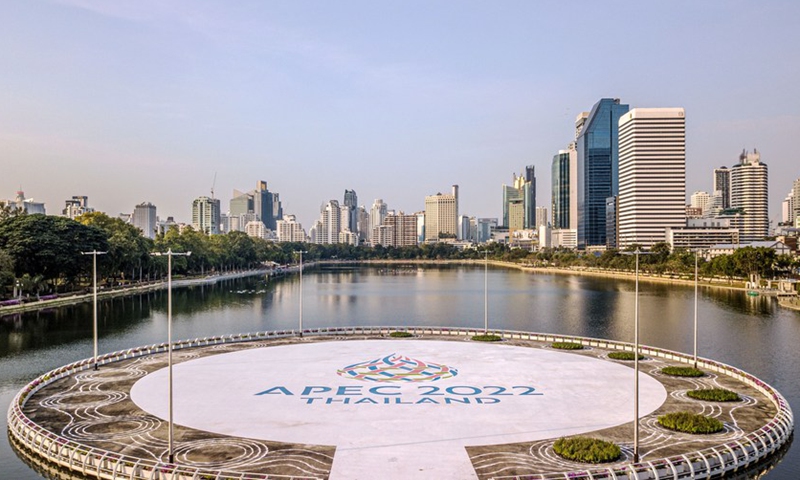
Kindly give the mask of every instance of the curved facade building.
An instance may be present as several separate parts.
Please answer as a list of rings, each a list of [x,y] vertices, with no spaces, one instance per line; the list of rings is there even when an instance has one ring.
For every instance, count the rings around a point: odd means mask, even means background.
[[[731,167],[731,207],[744,210],[743,225],[741,229],[740,241],[747,242],[762,240],[769,236],[768,197],[768,166],[760,161],[760,155],[755,148],[752,154],[744,150],[740,156],[740,163]]]

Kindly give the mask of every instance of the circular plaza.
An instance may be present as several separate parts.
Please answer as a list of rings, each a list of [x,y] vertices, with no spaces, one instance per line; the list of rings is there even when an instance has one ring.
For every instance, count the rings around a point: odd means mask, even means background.
[[[792,437],[793,413],[779,392],[743,371],[704,358],[699,361],[702,377],[677,377],[665,374],[663,368],[692,364],[690,355],[640,346],[638,397],[639,460],[634,462],[634,361],[616,360],[612,352],[633,352],[631,344],[595,339],[507,331],[495,332],[503,340],[491,343],[472,340],[479,331],[465,329],[364,327],[307,330],[301,338],[292,330],[180,341],[173,347],[172,403],[166,344],[156,345],[105,355],[96,371],[91,359],[54,370],[33,381],[16,397],[8,412],[9,433],[17,452],[34,463],[47,463],[88,478],[141,479],[269,478],[282,479],[425,479],[429,478],[490,479],[610,478],[622,479],[711,478],[742,470],[771,457]],[[604,464],[579,463],[555,454],[554,441],[577,434],[613,442],[622,449],[618,460]],[[725,427],[717,433],[700,435],[670,431],[657,422],[660,415],[688,411],[714,418]],[[735,403],[691,399],[688,391],[721,387],[739,394]],[[409,332],[409,338],[392,338],[394,331]],[[574,350],[554,348],[566,341]]]

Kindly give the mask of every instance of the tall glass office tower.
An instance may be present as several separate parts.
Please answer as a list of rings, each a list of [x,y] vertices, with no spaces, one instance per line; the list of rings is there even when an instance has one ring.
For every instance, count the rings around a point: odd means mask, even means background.
[[[595,104],[585,121],[577,139],[578,165],[578,248],[590,246],[606,246],[606,199],[619,194],[618,135],[618,123],[621,116],[628,112],[629,105],[621,104],[619,99],[604,98]]]
[[[557,229],[568,229],[570,226],[570,155],[568,150],[560,150],[553,158],[552,164],[551,177],[552,182],[551,193],[552,203],[551,201],[552,228]]]

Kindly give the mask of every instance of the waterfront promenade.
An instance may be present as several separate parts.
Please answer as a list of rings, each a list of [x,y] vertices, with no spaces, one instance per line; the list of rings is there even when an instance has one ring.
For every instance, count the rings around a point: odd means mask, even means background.
[[[31,301],[15,305],[0,306],[0,316],[37,310],[77,304],[92,301],[93,297],[90,286],[88,293],[76,294],[69,294],[55,298]],[[173,288],[186,286],[214,284],[219,281],[256,276],[267,276],[274,272],[269,269],[253,269],[179,279],[171,281]],[[167,280],[150,282],[123,287],[98,289],[97,299],[118,298],[161,290],[167,288]],[[297,267],[289,267],[286,271],[295,271]]]

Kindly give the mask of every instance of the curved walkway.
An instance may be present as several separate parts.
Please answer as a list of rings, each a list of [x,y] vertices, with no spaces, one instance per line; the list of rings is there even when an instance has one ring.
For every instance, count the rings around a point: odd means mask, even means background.
[[[10,434],[17,448],[41,459],[100,478],[351,478],[565,478],[622,479],[707,478],[767,459],[789,439],[793,428],[793,414],[780,393],[738,369],[704,359],[699,365],[708,375],[699,379],[670,378],[660,373],[662,366],[690,363],[688,355],[643,347],[640,464],[631,464],[632,421],[613,414],[631,410],[631,363],[608,359],[609,351],[632,349],[630,344],[603,340],[503,331],[504,342],[490,345],[467,341],[476,330],[437,328],[365,328],[310,329],[301,339],[292,330],[179,342],[175,348],[176,406],[175,465],[168,464],[164,344],[103,356],[100,371],[91,370],[90,360],[57,369],[37,379],[18,395],[9,410]],[[552,453],[553,439],[583,431],[621,444],[625,457],[609,467],[592,467],[563,460]],[[655,422],[658,415],[675,410],[690,410],[719,418],[726,425],[723,433],[698,437],[666,431]],[[727,404],[694,401],[686,396],[687,389],[720,386],[739,392],[744,401]],[[550,347],[553,341],[579,342],[586,348],[568,353]],[[386,338],[393,330],[410,330],[416,338],[403,340]]]

